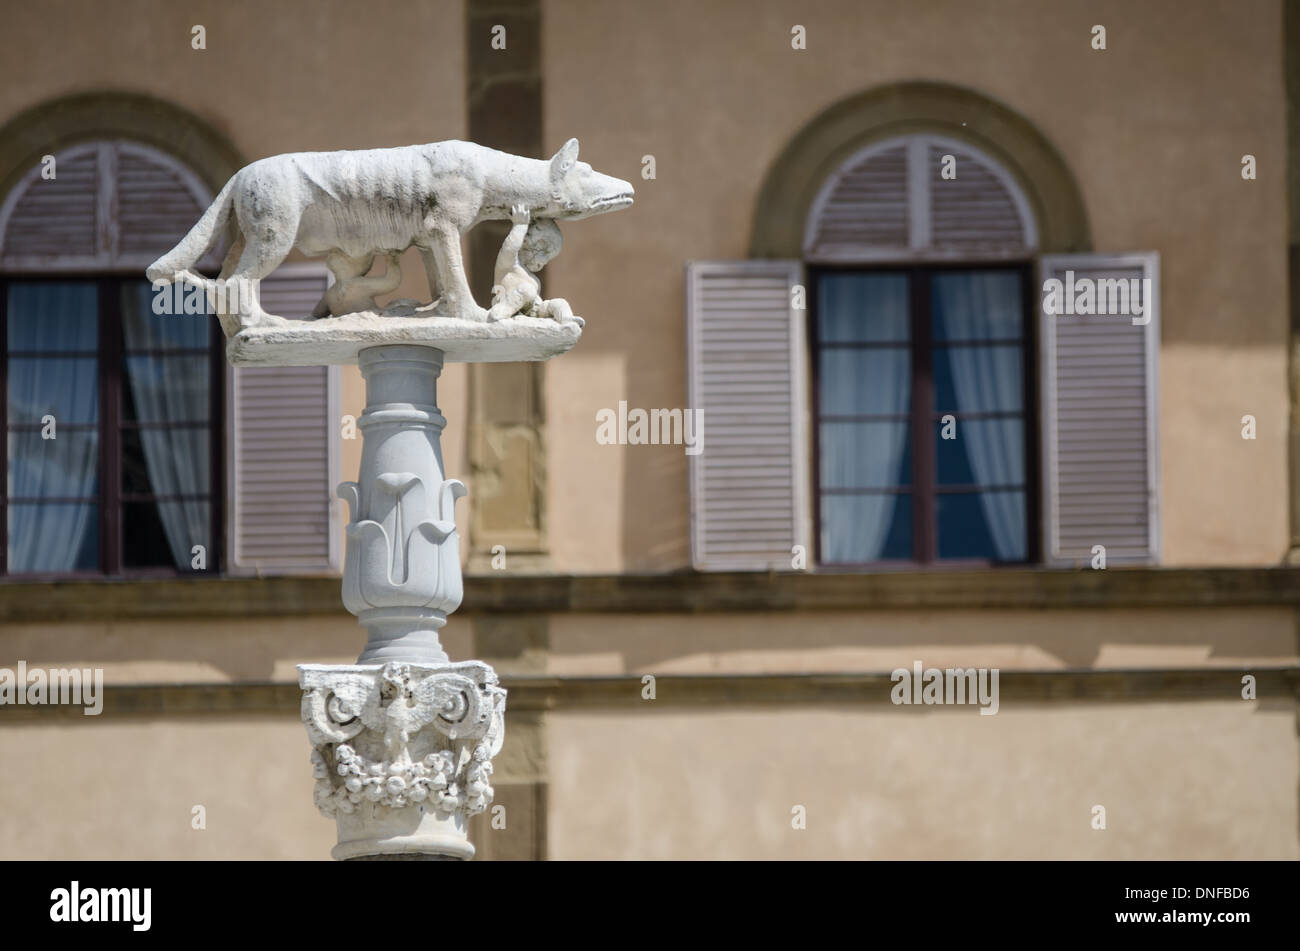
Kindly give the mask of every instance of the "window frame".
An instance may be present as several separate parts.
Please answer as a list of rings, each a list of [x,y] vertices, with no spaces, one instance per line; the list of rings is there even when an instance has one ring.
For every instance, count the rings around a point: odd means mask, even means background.
[[[220,574],[225,554],[225,419],[226,365],[219,323],[210,317],[208,343],[209,379],[209,503],[210,524],[207,567],[201,570],[172,567],[126,567],[123,559],[124,527],[121,510],[124,501],[121,485],[121,423],[125,346],[120,293],[123,286],[132,281],[145,281],[144,276],[118,270],[66,272],[38,271],[5,271],[0,274],[0,473],[5,481],[0,496],[0,581],[90,580],[117,577],[146,578]],[[93,282],[97,289],[97,311],[98,433],[99,437],[97,519],[100,567],[95,571],[11,573],[8,564],[9,529],[8,292],[11,283],[62,283]],[[133,501],[147,501],[157,498],[156,494]]]
[[[811,490],[814,559],[819,571],[860,572],[866,570],[946,570],[954,568],[1022,568],[1042,562],[1041,438],[1042,416],[1038,362],[1039,334],[1035,289],[1036,262],[1031,257],[1014,261],[1002,259],[883,261],[832,263],[804,262],[807,285],[807,339],[810,420]],[[935,509],[937,476],[933,440],[938,419],[933,408],[933,347],[931,335],[929,277],[937,272],[970,270],[1015,272],[1020,276],[1024,334],[1021,341],[1022,398],[1025,436],[1026,558],[1020,561],[1003,561],[986,558],[938,559]],[[820,356],[823,348],[819,335],[819,289],[822,275],[841,273],[903,274],[907,277],[909,300],[909,345],[911,393],[908,427],[912,446],[912,558],[835,563],[824,561],[822,523]]]

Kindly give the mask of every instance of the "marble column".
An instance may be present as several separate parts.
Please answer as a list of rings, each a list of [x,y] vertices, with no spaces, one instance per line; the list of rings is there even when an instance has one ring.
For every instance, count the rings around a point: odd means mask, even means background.
[[[316,806],[338,826],[337,859],[468,859],[475,853],[467,835],[468,820],[492,803],[492,760],[503,744],[506,695],[490,665],[477,661],[451,663],[438,635],[461,602],[463,589],[455,508],[466,487],[445,473],[440,440],[446,421],[437,405],[436,382],[446,362],[527,362],[545,360],[568,351],[580,339],[581,323],[522,316],[494,322],[430,316],[401,301],[380,312],[244,328],[226,345],[230,362],[243,366],[359,365],[366,384],[366,407],[358,423],[363,442],[358,479],[339,486],[339,494],[350,506],[342,590],[343,603],[368,633],[356,665],[299,665],[303,718],[312,746]]]
[[[358,423],[364,441],[358,481],[340,484],[339,493],[349,504],[342,602],[367,630],[370,637],[355,666],[300,665],[303,719],[313,746],[316,805],[337,823],[339,841],[332,854],[339,859],[426,858],[470,858],[474,851],[467,838],[467,820],[492,802],[491,763],[504,738],[505,693],[489,665],[474,661],[451,665],[437,633],[462,600],[462,581],[454,507],[466,491],[462,482],[446,478],[439,439],[446,422],[436,404],[436,381],[443,367],[444,351],[426,346],[392,345],[360,349],[357,360],[366,383],[367,406]]]

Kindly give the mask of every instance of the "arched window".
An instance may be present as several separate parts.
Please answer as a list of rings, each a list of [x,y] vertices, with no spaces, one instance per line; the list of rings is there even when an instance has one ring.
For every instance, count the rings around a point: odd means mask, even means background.
[[[221,427],[224,381],[217,322],[202,315],[167,315],[143,275],[144,267],[180,239],[208,205],[211,195],[195,174],[157,148],[129,141],[106,140],[66,146],[30,169],[0,202],[0,398],[4,402],[0,448],[8,481],[0,499],[3,570],[6,574],[107,574],[215,570],[220,559]]]
[[[705,438],[690,460],[692,562],[706,570],[796,570],[896,564],[1082,564],[1159,560],[1158,395],[1159,302],[1157,253],[1092,254],[1082,195],[1062,155],[1024,116],[972,90],[924,80],[877,87],[829,105],[794,135],[772,164],[757,195],[749,260],[689,262],[686,279],[688,405],[704,414]]]
[[[1032,556],[1034,430],[1032,408],[1033,368],[1029,281],[1038,233],[1029,203],[1011,176],[978,148],[940,136],[915,134],[874,143],[852,155],[827,179],[813,203],[806,224],[804,250],[810,293],[818,556],[827,565],[954,561],[1023,562]]]

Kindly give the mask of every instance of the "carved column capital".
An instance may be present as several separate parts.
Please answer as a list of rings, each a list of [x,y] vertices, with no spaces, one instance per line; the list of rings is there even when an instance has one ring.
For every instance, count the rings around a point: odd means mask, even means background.
[[[491,761],[503,744],[506,693],[492,668],[478,661],[441,665],[390,662],[382,665],[300,665],[298,678],[303,689],[302,717],[312,744],[316,807],[338,823],[339,841],[332,854],[339,859],[414,853],[470,859],[474,851],[465,834],[468,818],[486,809],[493,798]]]

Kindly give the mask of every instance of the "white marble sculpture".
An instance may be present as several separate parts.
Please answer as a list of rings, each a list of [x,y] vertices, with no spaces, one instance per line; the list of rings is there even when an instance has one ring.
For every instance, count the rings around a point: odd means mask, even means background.
[[[437,405],[437,380],[446,362],[544,360],[571,349],[584,327],[564,300],[542,300],[537,272],[560,251],[559,219],[577,219],[629,206],[633,187],[577,161],[578,143],[571,138],[550,161],[526,159],[458,140],[398,149],[281,155],[254,163],[237,172],[186,238],[147,270],[153,282],[183,281],[213,292],[236,285],[235,305],[217,310],[227,337],[227,358],[239,367],[358,364],[366,385],[366,408],[357,422],[363,438],[358,478],[337,489],[349,505],[342,601],[369,633],[356,666],[300,665],[303,719],[313,746],[317,806],[338,823],[337,859],[407,856],[469,858],[467,819],[492,802],[491,759],[502,746],[505,694],[490,667],[479,662],[451,663],[438,635],[463,596],[455,506],[467,489],[445,473],[439,439],[447,422]],[[308,319],[288,319],[263,312],[255,288],[295,247],[311,256],[323,255],[336,279]],[[470,295],[461,256],[461,233],[488,218],[513,222],[496,263],[491,310],[479,306]],[[399,254],[411,246],[420,249],[434,298],[430,303],[398,302],[378,311],[374,296],[394,291],[400,282]],[[218,279],[207,280],[192,269],[227,230],[234,241]],[[383,274],[369,275],[376,257],[386,258]]]
[[[241,295],[238,313],[222,315],[227,337],[251,328],[282,326],[288,321],[261,310],[255,283],[272,272],[295,247],[308,256],[325,256],[337,282],[312,315],[434,316],[469,321],[505,320],[522,312],[572,321],[572,311],[564,302],[543,302],[522,288],[532,276],[521,267],[509,269],[509,278],[491,312],[474,302],[462,262],[461,235],[483,220],[509,219],[534,233],[530,259],[538,268],[559,249],[556,219],[573,220],[625,208],[634,201],[630,183],[594,171],[589,164],[578,161],[578,141],[572,138],[548,161],[524,158],[459,140],[389,149],[284,154],[256,161],[235,174],[186,237],[146,270],[151,282],[182,281],[212,290],[213,282],[194,272],[195,264],[229,231],[233,239],[218,280],[232,280],[253,288],[253,294]],[[422,254],[433,298],[426,307],[379,314],[373,296],[396,288],[400,276],[395,257],[413,245]],[[379,277],[366,277],[377,254],[388,257],[388,271]]]

